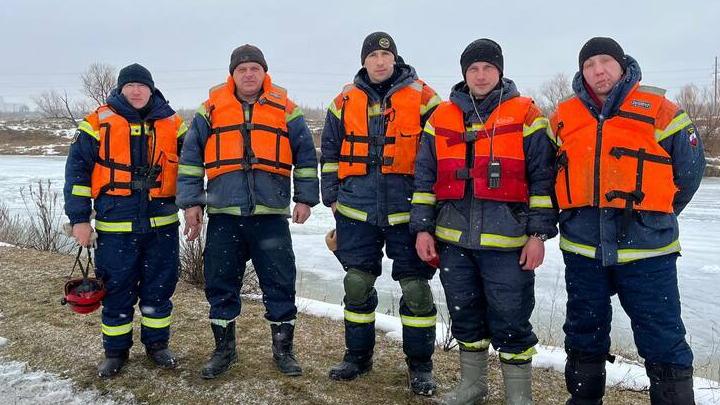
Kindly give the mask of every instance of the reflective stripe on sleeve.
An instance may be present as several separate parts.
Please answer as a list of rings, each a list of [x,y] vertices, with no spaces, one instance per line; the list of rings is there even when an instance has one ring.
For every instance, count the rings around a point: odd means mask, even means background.
[[[330,173],[337,172],[339,168],[339,164],[336,162],[327,162],[329,163],[324,163],[322,166],[321,172],[324,173]]]
[[[317,172],[317,168],[313,167],[308,167],[304,168],[295,168],[293,171],[293,177],[296,178],[317,178],[318,173]]]
[[[89,186],[77,185],[73,185],[71,193],[72,195],[82,197],[91,197],[91,189]]]
[[[192,165],[178,164],[178,174],[183,175],[195,177],[204,177],[205,171],[203,166],[196,166]]]
[[[550,196],[530,196],[529,203],[530,208],[553,208],[553,206],[552,201]]]
[[[422,192],[414,192],[411,202],[412,204],[435,205],[436,201],[436,195],[432,193]]]

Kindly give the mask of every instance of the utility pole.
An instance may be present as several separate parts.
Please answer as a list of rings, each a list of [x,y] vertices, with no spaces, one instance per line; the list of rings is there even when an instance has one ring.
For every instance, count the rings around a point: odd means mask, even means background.
[[[715,60],[714,81],[714,88],[713,107],[713,112],[717,114],[718,92],[718,58],[716,55]]]

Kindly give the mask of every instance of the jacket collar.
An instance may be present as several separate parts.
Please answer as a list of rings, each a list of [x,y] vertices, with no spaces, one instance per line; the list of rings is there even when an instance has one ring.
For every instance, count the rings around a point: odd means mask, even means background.
[[[474,117],[473,121],[477,120],[476,111],[480,114],[480,118],[485,119],[497,108],[499,104],[520,95],[514,82],[508,78],[502,77],[498,87],[493,90],[482,100],[473,100],[468,87],[465,81],[460,82],[453,86],[450,96],[450,101],[459,107],[464,113],[465,117]]]

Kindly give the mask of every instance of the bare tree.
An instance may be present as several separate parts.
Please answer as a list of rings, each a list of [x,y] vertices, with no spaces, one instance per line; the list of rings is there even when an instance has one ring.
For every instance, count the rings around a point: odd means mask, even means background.
[[[71,101],[66,91],[61,94],[55,90],[50,90],[42,93],[33,99],[43,117],[48,118],[61,119],[66,120],[71,123],[71,127],[75,127],[77,125],[77,121],[76,117],[84,112],[83,106]]]
[[[81,79],[83,87],[83,93],[98,106],[103,105],[111,92],[116,86],[116,68],[110,65],[96,62],[90,65],[86,71],[81,75]]]
[[[540,88],[540,97],[537,101],[538,105],[545,115],[551,114],[556,108],[558,103],[569,96],[573,94],[573,92],[569,78],[564,73],[558,73],[549,80],[543,83]]]
[[[104,104],[107,98],[116,85],[116,70],[113,66],[101,63],[93,63],[88,68],[80,77],[82,84],[82,92],[89,98],[77,101],[70,99],[65,89],[62,93],[55,90],[46,91],[33,99],[43,117],[48,118],[63,119],[70,123],[72,127],[76,126],[79,118],[85,115],[97,106]]]
[[[683,87],[680,91],[676,98],[676,102],[683,108],[694,122],[703,141],[705,149],[710,155],[720,155],[720,108],[713,98],[713,91],[710,87],[700,88],[692,84]]]

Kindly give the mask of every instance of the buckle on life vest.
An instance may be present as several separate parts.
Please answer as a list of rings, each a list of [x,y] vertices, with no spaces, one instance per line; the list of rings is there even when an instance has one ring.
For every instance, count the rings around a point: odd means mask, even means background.
[[[382,165],[387,166],[389,166],[393,164],[394,160],[394,158],[392,157],[383,156],[382,161]]]
[[[462,134],[462,138],[465,143],[475,142],[478,138],[478,132],[476,131],[467,131],[469,132],[465,132]]]
[[[637,204],[641,203],[645,196],[645,193],[640,190],[635,190],[631,192],[625,192],[617,190],[613,190],[605,194],[605,196],[608,202],[612,201],[614,199],[618,198],[623,199],[627,201],[633,201]]]
[[[130,188],[133,190],[148,190],[152,188],[157,186],[155,180],[151,178],[147,177],[139,180],[132,180],[130,183]]]
[[[246,123],[242,124],[243,128],[247,131],[250,131],[255,129],[255,125],[252,123]]]
[[[466,167],[461,168],[457,169],[455,174],[457,179],[460,180],[468,180],[472,178],[470,170],[470,168]]]
[[[383,146],[383,145],[391,143],[394,143],[394,138],[389,138],[383,135],[370,135],[367,140],[369,145]],[[388,142],[392,139],[393,142]]]

